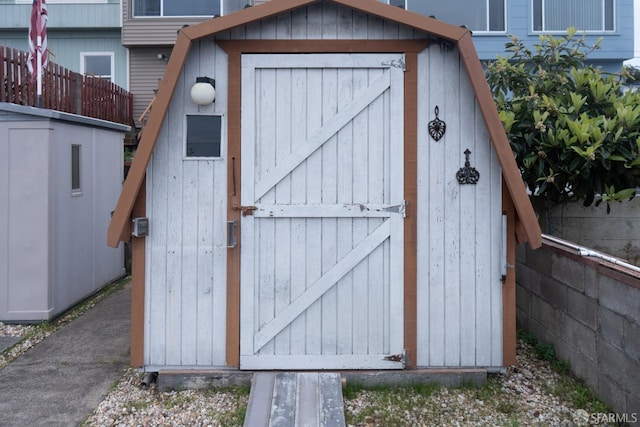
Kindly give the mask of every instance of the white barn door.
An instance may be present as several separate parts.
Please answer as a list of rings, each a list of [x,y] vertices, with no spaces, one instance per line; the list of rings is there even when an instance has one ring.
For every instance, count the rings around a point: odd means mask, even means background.
[[[403,131],[404,58],[399,54],[273,54],[269,55],[242,55],[242,112],[241,199],[244,210],[240,225],[241,275],[241,337],[240,368],[245,369],[374,369],[403,367]]]

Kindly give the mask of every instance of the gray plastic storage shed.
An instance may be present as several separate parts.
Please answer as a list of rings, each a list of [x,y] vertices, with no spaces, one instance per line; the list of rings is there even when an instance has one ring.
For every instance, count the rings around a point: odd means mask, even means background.
[[[51,319],[94,292],[110,281],[124,275],[123,249],[108,248],[104,242],[112,210],[118,198],[123,180],[123,138],[128,126],[66,113],[0,102],[0,322],[33,322]]]

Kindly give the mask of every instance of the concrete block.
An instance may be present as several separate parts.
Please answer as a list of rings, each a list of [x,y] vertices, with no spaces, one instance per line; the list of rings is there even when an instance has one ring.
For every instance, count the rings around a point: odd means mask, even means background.
[[[601,371],[620,384],[624,390],[635,395],[640,395],[640,363],[628,357],[625,353],[601,340],[598,344],[598,360]]]
[[[175,390],[177,391],[189,389],[204,389],[221,387],[242,386],[250,386],[253,373],[248,371],[228,371],[224,370],[200,371],[178,370],[176,371],[167,370],[158,372],[157,382],[158,390],[162,391]]]
[[[581,354],[594,363],[598,360],[598,355],[596,343],[596,333],[594,329],[590,329],[582,323],[568,316],[565,316],[562,331],[563,331],[562,338],[565,340]]]
[[[600,338],[618,349],[623,349],[623,327],[625,320],[623,317],[600,305],[598,308],[598,330]]]
[[[571,346],[564,340],[560,336],[550,333],[548,335],[549,340],[547,341],[553,344],[555,353],[557,358],[564,361],[570,361],[572,354],[578,353],[575,347]]]
[[[516,282],[526,289],[535,294],[540,296],[540,279],[541,275],[536,271],[530,267],[519,263],[516,267]]]
[[[516,257],[516,261],[521,263],[526,264],[526,244],[516,244],[515,253]]]
[[[552,269],[551,267],[552,277],[560,282],[579,291],[584,291],[584,279],[585,265],[570,258],[557,254],[552,254]]]
[[[617,413],[624,413],[627,408],[627,394],[617,382],[605,374],[600,371],[599,376],[598,386],[593,390],[598,397],[605,403],[610,406],[613,411]]]
[[[586,296],[582,293],[567,287],[567,306],[569,315],[587,326],[593,330],[597,330],[597,302],[592,298]]]
[[[624,350],[627,355],[638,363],[638,367],[640,370],[640,326],[638,323],[630,321],[626,321],[623,323],[624,329],[624,339],[623,346]]]
[[[637,419],[636,423],[632,425],[640,425],[640,396],[632,395],[627,393],[626,400],[626,409],[627,413],[631,415],[635,414],[635,418]]]
[[[599,297],[599,286],[600,274],[593,268],[585,268],[584,275],[584,291],[586,296],[596,299]]]
[[[552,252],[543,248],[540,248],[536,250],[532,250],[527,245],[526,254],[527,265],[531,268],[540,273],[544,275],[551,276],[551,270]]]
[[[566,286],[548,277],[542,277],[540,283],[540,294],[542,298],[556,309],[565,312],[567,309],[567,290]]]
[[[611,278],[602,275],[599,284],[599,296],[600,304],[613,311],[630,319],[636,319],[640,311],[640,289],[625,284]]]
[[[539,341],[548,342],[547,331],[546,327],[540,323],[538,319],[530,318],[529,323],[527,331],[536,337]]]
[[[447,369],[435,369],[417,368],[417,369],[393,371],[340,371],[342,378],[346,379],[347,383],[353,383],[363,385],[368,387],[385,386],[409,386],[415,384],[439,384],[446,387],[459,387],[466,384],[470,384],[479,387],[485,386],[487,379],[487,371],[482,369],[453,368]]]
[[[527,289],[516,283],[516,307],[528,314],[530,312],[531,294]]]
[[[529,325],[530,323],[528,313],[526,313],[518,308],[516,308],[516,328],[522,330],[529,331]]]
[[[592,390],[595,390],[599,384],[599,370],[596,362],[587,358],[579,351],[572,351],[568,358],[562,360],[568,360],[573,374],[584,381],[587,386]]]
[[[562,331],[562,322],[564,319],[559,315],[561,314],[548,303],[544,299],[532,296],[531,303],[532,310],[531,311],[531,317],[545,327],[545,336],[547,330],[552,331]],[[560,332],[555,332],[560,336]]]

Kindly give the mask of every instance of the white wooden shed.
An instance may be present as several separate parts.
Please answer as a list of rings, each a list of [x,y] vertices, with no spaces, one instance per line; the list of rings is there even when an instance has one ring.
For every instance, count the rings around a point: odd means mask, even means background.
[[[499,118],[468,30],[371,0],[275,0],[181,30],[109,229],[110,246],[130,239],[132,218],[149,218],[148,236],[133,237],[132,364],[150,370],[234,368],[244,370],[301,369],[401,369],[407,367],[480,367],[494,370],[515,363],[515,302],[514,251],[516,239],[540,247],[540,230]],[[194,104],[189,93],[198,76],[215,78],[215,102],[205,106]]]
[[[104,244],[104,235],[107,231],[113,208],[122,188],[123,172],[123,137],[129,126],[56,111],[0,102],[0,322],[38,322],[51,319],[98,290],[107,283],[125,275],[123,250],[111,248]]]

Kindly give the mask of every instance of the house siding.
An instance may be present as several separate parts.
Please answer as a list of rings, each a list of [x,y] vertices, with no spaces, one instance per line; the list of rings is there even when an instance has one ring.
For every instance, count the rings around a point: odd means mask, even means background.
[[[129,49],[130,55],[129,73],[130,77],[130,91],[136,94],[133,99],[134,107],[134,118],[137,120],[155,96],[155,91],[158,87],[158,83],[163,77],[167,62],[161,59],[158,59],[157,55],[162,53],[170,55],[172,46],[163,46],[151,47],[148,46],[144,47],[132,47]]]
[[[173,45],[176,39],[178,30],[187,25],[191,25],[207,20],[203,19],[198,20],[181,18],[133,18],[125,16],[122,29],[122,44],[127,47],[138,46]]]
[[[55,29],[71,29],[75,28],[85,29],[120,28],[120,0],[106,3],[77,3],[73,4],[59,3],[47,4],[48,18],[48,28]],[[3,30],[12,29],[28,29],[32,5],[28,3],[18,3],[12,2],[0,4],[0,26]],[[24,37],[28,37],[25,32]]]
[[[120,2],[114,2],[91,4],[62,4],[56,3],[48,5],[48,18],[47,43],[50,61],[75,72],[80,72],[81,68],[80,64],[82,52],[102,52],[114,54],[114,71],[113,82],[119,86],[128,89],[128,56],[127,49],[121,45]],[[27,35],[31,8],[30,4],[0,4],[0,45],[28,52],[28,40]]]
[[[602,36],[601,49],[593,52],[588,56],[590,60],[609,71],[619,71],[622,66],[622,62],[633,57],[634,36],[633,25],[633,0],[616,0],[615,23],[615,31],[599,33],[587,34],[587,44],[594,44]],[[507,3],[507,29],[505,33],[487,34],[474,34],[474,44],[481,60],[489,60],[494,59],[499,55],[506,55],[505,44],[508,40],[508,35],[513,34],[530,47],[539,42],[539,33],[532,31],[531,0],[513,0]]]

